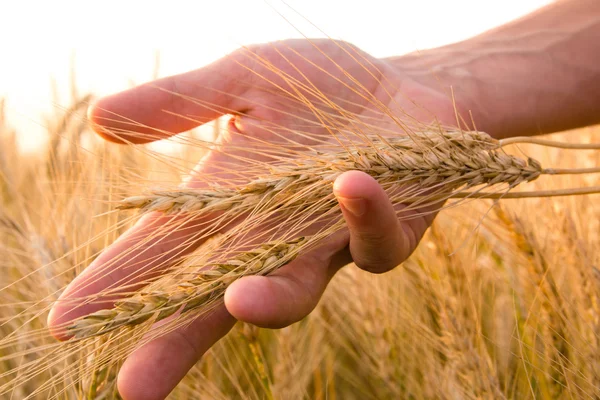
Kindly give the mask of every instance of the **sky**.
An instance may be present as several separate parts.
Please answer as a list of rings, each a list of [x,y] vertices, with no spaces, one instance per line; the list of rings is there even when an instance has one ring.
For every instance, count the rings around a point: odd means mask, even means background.
[[[547,4],[550,0],[507,0],[503,1],[461,0],[371,0],[356,2],[336,0],[268,0],[154,1],[148,0],[110,1],[95,2],[79,0],[27,1],[3,2],[0,9],[0,97],[6,98],[8,120],[19,130],[19,142],[24,150],[29,150],[43,139],[42,115],[51,113],[53,107],[65,107],[69,102],[69,82],[73,77],[81,93],[91,91],[100,97],[152,79],[159,58],[158,76],[166,76],[198,68],[244,45],[304,36],[343,39],[378,57],[391,56],[438,46],[462,40],[509,21]],[[59,98],[56,102],[52,95],[52,80],[58,90]]]

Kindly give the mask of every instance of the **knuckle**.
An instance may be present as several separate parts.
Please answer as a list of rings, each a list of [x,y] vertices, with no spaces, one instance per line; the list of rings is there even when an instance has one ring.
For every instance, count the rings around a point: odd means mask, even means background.
[[[403,252],[403,240],[396,236],[391,237],[380,233],[364,233],[364,232],[354,237],[355,240],[351,244],[351,250],[354,262],[361,269],[374,273],[384,273],[396,267],[404,261]]]
[[[393,269],[403,262],[399,258],[389,254],[385,254],[385,252],[380,252],[376,253],[372,251],[368,252],[370,253],[357,255],[354,259],[355,265],[359,268],[372,273],[379,274],[387,272]]]
[[[387,240],[387,236],[384,232],[380,231],[355,231],[353,237],[358,241],[364,245],[369,246],[378,247]]]

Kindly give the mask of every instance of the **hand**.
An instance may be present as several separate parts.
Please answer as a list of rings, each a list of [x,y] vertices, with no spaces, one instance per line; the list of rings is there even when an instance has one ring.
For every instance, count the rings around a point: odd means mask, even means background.
[[[377,116],[377,107],[406,113],[415,119],[428,123],[436,117],[442,123],[453,124],[454,111],[447,96],[415,82],[385,61],[376,59],[345,43],[323,40],[315,41],[295,40],[258,46],[236,52],[206,67],[187,73],[162,79],[100,100],[90,111],[90,117],[100,135],[114,142],[145,143],[182,132],[226,113],[237,114],[218,140],[220,146],[205,157],[196,169],[188,185],[201,188],[211,179],[231,177],[217,166],[237,162],[239,156],[256,158],[257,139],[275,143],[298,123],[299,104],[282,95],[290,88],[290,78],[313,87],[302,91],[320,110],[332,112],[342,107],[360,118]],[[385,191],[369,176],[356,170],[340,175],[334,185],[334,192],[341,206],[348,228],[326,240],[317,251],[309,251],[268,277],[250,276],[233,283],[226,291],[224,305],[211,314],[151,342],[134,352],[125,363],[118,377],[119,392],[127,399],[163,399],[207,350],[231,329],[237,319],[262,327],[280,328],[300,320],[313,310],[329,281],[340,268],[353,260],[360,268],[377,273],[388,271],[403,262],[413,251],[433,218],[432,210],[412,210],[416,218],[401,222]],[[181,244],[198,233],[198,224],[188,223],[181,229],[158,236],[155,232],[170,219],[158,213],[146,216],[108,248],[79,276],[67,288],[51,312],[49,323],[56,337],[65,338],[58,326],[75,318],[109,306],[105,301],[73,306],[77,300],[127,284],[137,284],[157,275],[172,257],[182,254]],[[302,132],[334,140],[320,124],[303,123]],[[336,104],[325,104],[314,95],[313,88],[326,95]],[[399,132],[398,126],[380,117],[380,126]],[[192,251],[204,241],[197,240],[187,246],[186,252]],[[306,109],[303,116],[317,122],[313,113]],[[217,149],[232,146],[239,150],[223,153]],[[308,143],[309,139],[297,136],[298,143]],[[268,65],[276,66],[281,73],[274,72]],[[421,211],[430,211],[424,216],[416,216]]]

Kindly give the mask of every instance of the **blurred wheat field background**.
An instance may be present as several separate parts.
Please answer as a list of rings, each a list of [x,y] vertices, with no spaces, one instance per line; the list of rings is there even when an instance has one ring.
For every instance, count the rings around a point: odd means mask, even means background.
[[[372,275],[349,264],[334,277],[315,311],[302,321],[280,330],[267,330],[240,323],[202,358],[170,395],[169,399],[539,399],[600,397],[599,292],[600,286],[599,221],[595,195],[570,197],[494,200],[471,200],[441,212],[414,254],[401,266],[383,275]],[[40,122],[46,140],[32,152],[21,152],[18,141],[23,132],[6,117],[5,101],[0,102],[0,373],[0,399],[117,399],[116,377],[123,358],[111,357],[128,353],[146,331],[131,329],[132,339],[111,335],[86,339],[83,345],[76,342],[59,343],[47,331],[48,310],[69,282],[137,220],[135,214],[114,211],[120,200],[143,193],[149,187],[175,187],[206,152],[206,147],[193,145],[214,140],[224,128],[223,120],[180,135],[163,147],[136,145],[118,146],[101,140],[89,127],[85,112],[96,96],[80,92],[72,81],[70,102]],[[600,164],[599,151],[571,151],[521,144],[509,147],[510,154],[532,156],[544,165],[571,168],[593,167]],[[590,175],[543,177],[522,189],[529,191],[600,185],[600,178]],[[599,126],[550,136],[561,142],[600,143]]]
[[[599,396],[598,325],[598,213],[593,196],[545,199],[506,200],[496,204],[489,200],[477,200],[441,213],[414,255],[402,267],[379,277],[348,266],[335,277],[317,309],[306,320],[275,332],[240,324],[201,360],[172,394],[170,399],[287,398],[422,398],[594,398]],[[16,375],[8,372],[39,359],[54,340],[34,333],[46,329],[47,307],[72,278],[131,223],[111,211],[115,201],[134,193],[146,183],[179,179],[178,171],[171,171],[150,152],[108,144],[93,136],[82,118],[89,98],[85,96],[49,121],[50,146],[35,156],[22,155],[14,148],[16,132],[2,119],[1,199],[0,220],[2,255],[0,302],[2,308],[0,329],[5,339],[18,333],[16,342],[0,349],[0,383],[6,390],[8,382],[30,372],[24,367]],[[90,398],[90,380],[98,380],[92,398],[115,398],[114,370],[103,371],[96,376],[61,377],[62,363],[48,366],[35,378],[2,393],[6,398],[50,398]],[[597,165],[599,158],[595,152],[536,151],[534,147],[522,146],[527,153],[551,165]],[[589,177],[534,183],[545,189],[597,183]],[[599,141],[600,129],[590,128],[571,134],[556,135],[559,140]],[[70,353],[65,363],[88,363],[95,352],[85,351]],[[189,149],[177,156],[193,165],[199,154]],[[98,339],[97,352],[106,344]]]

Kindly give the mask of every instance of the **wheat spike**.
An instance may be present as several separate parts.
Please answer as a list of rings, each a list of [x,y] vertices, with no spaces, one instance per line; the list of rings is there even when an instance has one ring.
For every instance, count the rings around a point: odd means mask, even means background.
[[[181,283],[173,290],[139,294],[117,303],[114,308],[101,310],[76,320],[67,329],[78,339],[102,335],[121,327],[138,325],[152,318],[155,323],[172,315],[181,309],[182,313],[199,308],[223,296],[227,287],[236,280],[246,275],[265,275],[292,261],[308,239],[301,237],[289,241],[281,242],[272,242],[264,244],[255,249],[240,253],[227,261],[211,264],[210,268],[200,271],[194,278]]]
[[[237,209],[244,212],[268,201],[277,207],[309,204],[311,200],[297,194],[304,193],[312,198],[321,199],[332,192],[331,184],[341,173],[352,170],[359,170],[367,173],[383,183],[417,184],[424,187],[443,186],[445,190],[453,190],[481,185],[507,184],[512,188],[523,182],[533,181],[545,172],[536,160],[530,159],[526,161],[499,150],[499,142],[483,132],[466,132],[452,131],[440,133],[425,132],[404,137],[385,139],[372,139],[368,147],[341,152],[308,154],[307,159],[295,160],[295,165],[281,164],[271,166],[269,175],[260,177],[239,188],[214,188],[210,190],[201,190],[153,191],[147,195],[130,197],[120,201],[119,209],[138,209],[143,212],[158,211],[167,213],[188,212],[204,212]]]

